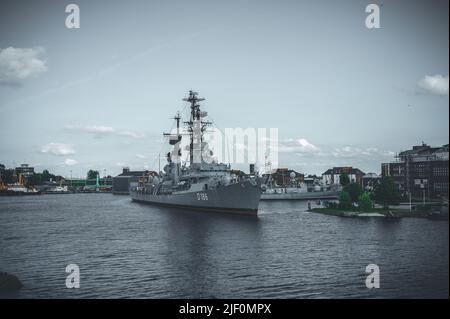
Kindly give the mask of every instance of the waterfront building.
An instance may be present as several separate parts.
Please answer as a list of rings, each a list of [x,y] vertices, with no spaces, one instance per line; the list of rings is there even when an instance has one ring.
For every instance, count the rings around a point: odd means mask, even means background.
[[[362,185],[363,190],[370,192],[374,190],[376,186],[377,185],[378,185],[381,180],[381,178],[382,176],[375,173],[366,173],[362,178]]]
[[[294,170],[286,168],[279,168],[270,174],[263,174],[263,178],[268,176],[271,175],[271,179],[276,183],[276,185],[282,186],[287,185],[298,184],[298,185],[304,182],[304,174],[298,172]]]
[[[325,185],[340,185],[340,175],[343,173],[347,173],[350,180],[350,182],[355,182],[362,186],[362,181],[363,177],[365,174],[364,172],[357,168],[349,167],[334,167],[330,169],[329,169],[322,174],[322,178],[324,186]]]
[[[34,167],[29,166],[29,164],[21,164],[21,166],[15,168],[15,171],[17,175],[21,174],[25,177],[33,176],[34,174]]]
[[[15,168],[13,174],[13,182],[17,183],[18,182],[22,182],[27,185],[28,185],[30,181],[34,174],[34,167],[29,166],[29,164],[21,164],[20,166]]]
[[[129,191],[130,183],[133,182],[138,182],[139,178],[140,177],[152,175],[157,175],[157,172],[145,170],[143,171],[131,171],[128,167],[124,167],[122,173],[117,176],[113,177],[112,182],[112,190],[113,194],[121,194],[128,195]]]
[[[431,147],[423,142],[422,145],[414,146],[409,150],[403,151],[398,154],[393,162],[383,163],[381,165],[382,176],[391,176],[398,187],[402,195],[411,195],[417,198],[448,198],[449,192],[448,181],[449,175],[449,143],[440,147]]]
[[[314,174],[315,175],[310,175],[304,176],[304,182],[309,190],[313,190],[316,186],[318,186],[322,185],[322,177]]]

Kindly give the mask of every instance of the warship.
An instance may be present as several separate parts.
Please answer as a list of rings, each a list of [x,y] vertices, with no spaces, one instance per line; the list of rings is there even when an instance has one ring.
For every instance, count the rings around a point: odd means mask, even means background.
[[[268,174],[266,178],[261,181],[261,188],[262,192],[261,196],[261,200],[310,200],[333,199],[337,199],[339,192],[338,188],[329,187],[328,190],[325,186],[317,185],[317,184],[309,187],[304,183],[299,183],[296,179],[296,174],[292,171],[289,176],[291,181],[282,185],[278,185],[271,175],[273,174]]]
[[[205,98],[199,98],[197,92],[189,91],[189,97],[182,99],[190,104],[190,116],[188,121],[184,122],[186,134],[181,134],[180,127],[181,118],[179,112],[174,118],[176,122],[176,133],[164,133],[174,150],[166,154],[167,163],[159,173],[140,177],[139,181],[130,184],[130,194],[133,201],[156,205],[173,207],[211,212],[218,212],[257,215],[258,207],[261,194],[260,185],[254,176],[240,176],[234,173],[229,164],[219,163],[212,159],[212,153],[204,139],[204,134],[207,128],[211,126],[212,122],[205,120],[207,112],[201,110],[199,103]],[[181,163],[181,142],[183,135],[187,135],[189,139],[189,162]]]

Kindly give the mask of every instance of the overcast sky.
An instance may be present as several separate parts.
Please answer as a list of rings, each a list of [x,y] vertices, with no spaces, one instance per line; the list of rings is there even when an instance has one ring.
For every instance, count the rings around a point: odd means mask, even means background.
[[[186,105],[181,100],[191,88],[207,99],[203,105],[219,128],[278,128],[281,148],[279,163],[304,173],[322,173],[329,167],[346,165],[357,167],[366,172],[380,172],[380,162],[392,160],[395,153],[422,142],[435,146],[448,143],[449,120],[448,1],[373,1],[369,0],[291,1],[91,1],[24,1],[13,0],[0,3],[0,162],[10,167],[25,162],[35,166],[38,171],[46,168],[58,174],[81,176],[91,167],[115,175],[124,167],[157,169],[157,156],[164,140],[161,134],[172,126],[171,117]],[[365,27],[366,7],[370,3],[381,4],[381,29],[369,29]],[[72,2],[80,6],[81,29],[67,29],[65,7]]]

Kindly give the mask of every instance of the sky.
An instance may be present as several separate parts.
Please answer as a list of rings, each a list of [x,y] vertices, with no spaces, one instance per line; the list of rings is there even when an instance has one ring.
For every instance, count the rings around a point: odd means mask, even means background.
[[[125,165],[134,170],[158,168],[158,153],[169,150],[162,134],[173,126],[172,116],[187,105],[182,100],[191,88],[207,99],[202,104],[217,128],[278,128],[279,166],[288,167],[307,174],[319,174],[334,166],[354,166],[366,172],[380,173],[381,163],[394,160],[395,154],[423,142],[433,146],[447,145],[449,138],[449,64],[448,1],[367,0],[271,1],[216,1],[173,1],[39,0],[33,1],[7,0],[0,2],[0,162],[10,168],[27,162],[39,171],[46,169],[65,176],[85,176],[89,168],[116,176]],[[380,5],[380,28],[366,28],[366,6],[371,3]],[[66,28],[66,5],[76,3],[80,10],[80,29]]]

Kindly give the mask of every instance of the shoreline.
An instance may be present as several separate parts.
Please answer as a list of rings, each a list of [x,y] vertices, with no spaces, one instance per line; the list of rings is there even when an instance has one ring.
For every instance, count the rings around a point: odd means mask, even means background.
[[[373,217],[396,218],[415,218],[440,219],[444,219],[448,220],[448,209],[446,213],[441,212],[423,211],[411,211],[408,209],[400,209],[396,208],[390,209],[374,208],[373,210],[366,212],[358,211],[344,210],[332,208],[312,208],[307,212],[317,213],[334,216],[343,217]]]

